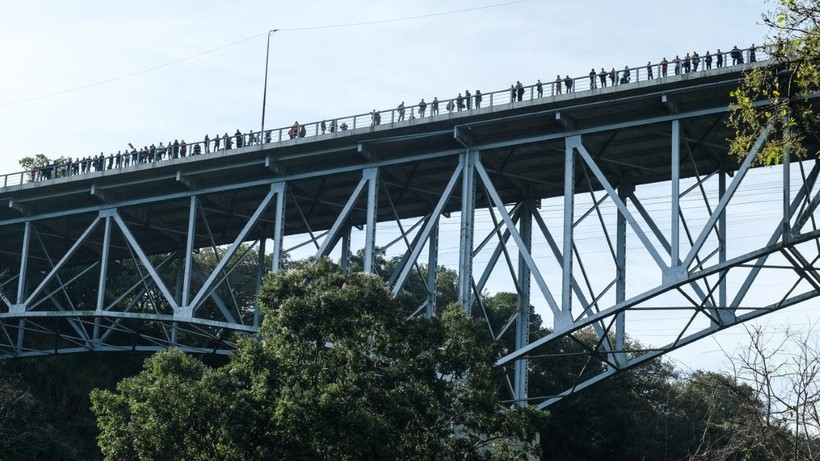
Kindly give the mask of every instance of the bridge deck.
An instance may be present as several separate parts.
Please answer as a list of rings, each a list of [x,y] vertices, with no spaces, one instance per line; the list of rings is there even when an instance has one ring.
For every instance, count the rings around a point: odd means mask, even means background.
[[[737,86],[741,70],[738,66],[514,103],[284,141],[37,182],[0,189],[0,199],[9,205],[0,209],[0,267],[17,270],[24,221],[36,222],[46,250],[31,252],[30,270],[49,268],[46,254],[63,254],[104,207],[118,207],[131,228],[138,230],[146,254],[166,253],[180,248],[188,229],[190,195],[198,195],[211,227],[210,236],[198,228],[195,247],[230,243],[275,180],[286,179],[291,196],[286,206],[286,235],[329,229],[360,179],[363,169],[379,165],[383,189],[379,196],[380,220],[423,216],[431,211],[466,146],[479,151],[504,202],[515,202],[524,197],[548,198],[563,195],[564,138],[569,134],[583,134],[585,147],[606,166],[605,174],[614,186],[623,182],[639,185],[669,179],[670,119],[684,115],[682,136],[692,147],[681,166],[681,177],[721,168],[731,172],[738,163],[726,155],[726,139],[731,135],[724,123],[731,90]],[[99,260],[99,252],[84,247],[72,260],[77,263]],[[353,209],[350,224],[364,224],[366,212],[362,206]],[[273,216],[266,214],[257,232],[268,232],[273,225]],[[127,257],[126,245],[112,245],[112,258]],[[460,210],[460,199],[456,193],[446,206],[446,212]],[[476,207],[484,206],[486,198],[479,190]],[[587,181],[578,183],[576,192],[584,192]],[[102,241],[101,230],[91,238]],[[688,133],[698,133],[695,140]]]

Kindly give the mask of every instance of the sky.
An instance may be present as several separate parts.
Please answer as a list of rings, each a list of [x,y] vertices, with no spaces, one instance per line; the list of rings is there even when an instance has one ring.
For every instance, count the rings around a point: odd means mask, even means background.
[[[526,85],[554,80],[556,74],[586,75],[590,68],[636,66],[693,51],[704,52],[763,43],[768,31],[761,23],[761,14],[773,5],[759,0],[691,0],[684,2],[648,0],[525,0],[390,0],[306,1],[300,2],[237,0],[232,1],[154,0],[119,2],[92,0],[5,1],[0,8],[0,60],[5,64],[0,87],[0,174],[19,171],[18,159],[33,155],[80,157],[164,142],[178,138],[193,142],[210,135],[260,129],[268,30],[279,29],[270,40],[265,128],[273,128],[396,107],[402,101],[409,105],[425,100],[450,98],[466,89],[487,92],[507,88],[518,79]],[[721,348],[731,349],[744,332],[733,331],[722,344],[710,338],[673,357],[685,367],[721,368]]]

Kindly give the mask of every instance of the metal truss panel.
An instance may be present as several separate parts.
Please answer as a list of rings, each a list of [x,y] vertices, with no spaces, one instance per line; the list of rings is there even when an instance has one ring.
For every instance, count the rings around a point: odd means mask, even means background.
[[[102,175],[93,174],[0,190],[0,199],[12,205],[0,211],[0,358],[86,351],[148,351],[177,346],[201,353],[223,353],[231,348],[237,336],[256,332],[262,320],[256,303],[235,294],[242,279],[257,293],[266,273],[279,271],[289,256],[336,256],[345,270],[377,271],[377,256],[398,262],[389,278],[390,293],[398,297],[411,280],[423,290],[409,315],[436,316],[441,289],[438,267],[459,271],[455,292],[466,311],[489,319],[484,295],[505,283],[516,296],[515,311],[488,328],[510,351],[496,362],[504,368],[502,388],[512,404],[547,406],[618,373],[737,324],[814,299],[820,291],[817,162],[789,158],[758,198],[777,197],[775,218],[754,216],[760,235],[738,237],[750,180],[765,174],[750,163],[770,129],[765,130],[742,164],[728,156],[725,140],[733,134],[724,124],[738,72],[568,99],[539,101],[499,110],[470,112],[373,130],[364,128],[296,142],[269,143],[245,150]],[[556,359],[566,364],[567,379],[545,385],[529,378],[533,369],[549,369]],[[661,339],[643,348],[632,342],[646,324],[663,326]],[[538,318],[554,329],[544,337],[528,337]],[[674,95],[678,111],[671,114],[661,95]],[[760,288],[760,281],[777,277],[777,286]],[[364,258],[352,257],[362,247]]]

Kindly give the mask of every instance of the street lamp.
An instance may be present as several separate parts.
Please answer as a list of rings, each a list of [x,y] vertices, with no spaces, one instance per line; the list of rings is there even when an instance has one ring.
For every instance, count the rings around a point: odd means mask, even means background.
[[[280,29],[273,29],[268,31],[267,40],[265,70],[264,84],[263,95],[262,114],[260,136],[260,145],[264,143],[265,137],[265,129],[264,131],[265,123],[266,95],[268,76],[269,49],[270,43],[270,39],[273,34]]]

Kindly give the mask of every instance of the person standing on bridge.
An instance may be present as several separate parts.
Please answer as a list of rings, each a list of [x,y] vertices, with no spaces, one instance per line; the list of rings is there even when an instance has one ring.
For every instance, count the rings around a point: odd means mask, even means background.
[[[327,121],[323,120],[320,125],[321,133],[324,134],[326,133],[326,128],[327,130],[326,124],[326,122]]]
[[[553,92],[557,95],[563,94],[562,93],[562,79],[559,74],[556,78],[554,85],[555,91]]]
[[[754,44],[752,44],[749,50],[749,62],[751,63],[756,62],[756,48]]]
[[[542,83],[539,78],[536,84],[537,97],[539,98],[543,97],[543,87]]]
[[[647,74],[647,79],[652,79],[654,78],[653,73],[653,69],[650,61],[649,63],[649,60],[646,66]]]
[[[397,108],[398,112],[398,121],[403,121],[405,118],[405,105],[403,100],[398,106]]]
[[[691,70],[691,58],[689,53],[687,52],[685,56],[682,61],[683,72],[688,74]]]
[[[589,73],[590,85],[590,89],[595,89],[596,87],[596,78],[597,74],[593,67]]]
[[[475,100],[475,106],[477,109],[481,107],[482,97],[481,91],[477,89],[474,96]]]
[[[180,143],[180,156],[182,157],[186,157],[187,153],[187,145],[184,140],[183,138]]]
[[[572,92],[573,88],[573,81],[567,74],[564,80],[564,83],[566,87],[566,93],[569,94]]]
[[[519,102],[523,100],[524,91],[524,87],[522,83],[518,80],[516,86],[517,95],[517,99]]]
[[[471,110],[472,104],[472,96],[469,91],[470,90],[465,90],[465,97],[464,95],[467,110]]]
[[[602,66],[600,73],[598,73],[598,75],[601,85],[602,88],[605,88],[607,86],[606,79],[607,77],[607,73],[603,67]]]
[[[299,127],[298,121],[295,121],[293,125],[291,127],[288,132],[289,139],[293,139],[297,136]]]
[[[179,141],[175,139],[173,144],[172,157],[173,158],[175,159],[179,157],[180,147]]]
[[[708,49],[704,57],[704,64],[705,70],[711,70],[712,66],[712,62],[713,60],[711,55]]]
[[[234,135],[236,147],[239,148],[243,147],[243,136],[239,129],[237,129],[235,134]]]
[[[697,72],[700,62],[700,57],[696,51],[694,51],[692,55],[692,61],[693,71]]]
[[[614,67],[612,67],[609,73],[610,85],[612,86],[616,85],[617,77]]]
[[[230,150],[232,145],[231,139],[227,133],[227,131],[222,138],[223,144],[223,149],[226,150]]]
[[[672,62],[673,62],[674,66],[674,74],[676,75],[680,75],[680,59],[678,55],[676,55]]]
[[[439,114],[439,102],[436,96],[434,99],[432,102],[431,107],[431,116],[434,116]]]
[[[424,117],[427,105],[427,104],[424,100],[424,98],[422,98],[418,105],[420,117]]]
[[[210,143],[210,139],[207,133],[204,138],[204,149],[205,153],[209,153],[210,151],[209,145]]]
[[[667,76],[668,66],[668,62],[666,58],[664,57],[660,63],[660,65],[661,77],[665,77]]]
[[[743,64],[743,60],[742,53],[737,47],[738,46],[734,46],[730,51],[730,55],[732,59],[732,65]]]
[[[461,93],[459,93],[456,99],[456,105],[457,111],[460,111],[464,109],[464,98]]]
[[[721,68],[723,67],[724,59],[723,54],[719,48],[718,48],[716,52],[716,66],[717,68]]]

